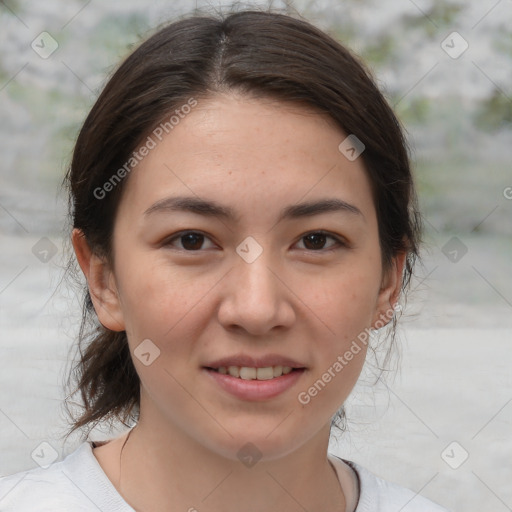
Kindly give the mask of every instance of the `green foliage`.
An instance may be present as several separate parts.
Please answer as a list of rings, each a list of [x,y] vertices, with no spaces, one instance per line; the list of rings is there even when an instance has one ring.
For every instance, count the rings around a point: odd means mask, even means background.
[[[11,0],[10,2],[0,1],[0,18],[13,18],[16,16],[22,17],[20,2],[16,0]],[[10,77],[9,73],[4,69],[2,55],[0,52],[0,88],[6,84]]]
[[[0,15],[3,15],[4,13],[9,16],[14,16],[14,15],[18,16],[23,17],[22,9],[21,6],[21,2],[18,0],[11,0],[7,2],[4,0],[0,2],[1,7],[0,11]]]
[[[418,7],[416,13],[404,15],[403,22],[406,28],[417,30],[418,29],[424,30],[428,37],[433,38],[439,36],[439,30],[442,29],[450,28],[457,24],[457,17],[466,7],[463,3],[451,2],[443,0],[434,0],[429,8],[421,10]]]
[[[492,96],[481,101],[474,117],[474,121],[477,127],[484,131],[493,132],[503,128],[512,128],[512,99],[508,97],[502,92],[496,89],[495,89]]]
[[[397,45],[395,35],[389,32],[380,34],[377,38],[372,39],[371,43],[366,46],[361,53],[361,58],[370,65],[378,67],[389,62],[393,59]]]
[[[139,12],[126,14],[122,17],[111,15],[103,17],[95,29],[94,38],[91,38],[98,52],[102,52],[115,60],[121,55],[125,55],[132,51],[137,44],[146,36],[149,28],[149,22],[147,16]]]
[[[410,99],[406,96],[395,108],[395,112],[404,124],[421,124],[428,121],[431,108],[431,101],[425,97],[411,97]],[[399,97],[395,100],[398,101]]]
[[[476,126],[481,130],[493,133],[501,129],[507,129],[512,127],[512,93],[507,92],[508,88],[502,88],[506,90],[495,87],[491,95],[477,103],[473,119]],[[493,36],[493,46],[497,53],[502,54],[508,57],[512,55],[512,34],[509,28],[503,26],[494,32]]]
[[[434,19],[438,24],[445,26],[449,26],[453,25],[456,21],[457,16],[467,7],[463,2],[461,3],[453,2],[449,2],[445,0],[435,0],[432,5],[428,13],[430,17]]]
[[[504,53],[505,55],[512,56],[512,33],[508,27],[506,28],[502,27],[495,31],[495,35],[493,43],[493,47],[500,53]]]
[[[352,46],[353,42],[356,37],[357,33],[357,29],[354,24],[349,21],[341,24],[337,24],[328,29],[329,35],[339,41],[343,44],[348,46]]]

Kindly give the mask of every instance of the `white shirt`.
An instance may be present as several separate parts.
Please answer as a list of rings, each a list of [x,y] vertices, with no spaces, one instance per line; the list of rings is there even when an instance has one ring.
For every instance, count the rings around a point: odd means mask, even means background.
[[[93,453],[91,442],[83,442],[77,449],[62,460],[53,464],[46,469],[38,468],[0,478],[0,512],[135,512],[133,508],[126,503],[104,472]],[[353,496],[357,496],[359,487],[359,501],[347,504],[347,512],[448,512],[447,510],[405,488],[381,479],[357,464],[329,454],[329,459],[335,469],[343,489],[354,488]],[[356,479],[349,466],[355,471]]]

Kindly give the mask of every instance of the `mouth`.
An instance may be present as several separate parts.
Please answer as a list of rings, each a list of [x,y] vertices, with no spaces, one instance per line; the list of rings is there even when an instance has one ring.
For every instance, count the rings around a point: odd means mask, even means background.
[[[240,355],[232,357],[221,359],[203,366],[202,369],[215,385],[237,399],[248,401],[262,401],[274,398],[293,388],[301,378],[307,367],[291,359],[275,355],[269,355],[265,357],[255,358],[244,355]]]
[[[306,368],[293,368],[289,366],[275,365],[277,366],[259,367],[233,366],[221,366],[217,368],[205,367],[206,369],[225,375],[229,375],[232,377],[244,380],[257,380],[261,381],[275,379],[292,372],[304,370]]]

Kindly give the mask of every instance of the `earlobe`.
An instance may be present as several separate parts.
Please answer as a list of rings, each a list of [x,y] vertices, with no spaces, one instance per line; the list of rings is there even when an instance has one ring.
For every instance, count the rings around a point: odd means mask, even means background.
[[[102,325],[108,329],[114,331],[121,331],[125,330],[125,325],[120,302],[118,292],[112,270],[106,261],[92,251],[82,231],[75,228],[72,233],[72,242],[79,265],[87,281],[90,295],[98,318]]]
[[[403,278],[403,273],[407,257],[407,252],[400,252],[393,259],[383,278],[379,294],[375,316],[372,323],[372,327],[378,329],[389,323],[393,316],[396,303],[400,294]]]

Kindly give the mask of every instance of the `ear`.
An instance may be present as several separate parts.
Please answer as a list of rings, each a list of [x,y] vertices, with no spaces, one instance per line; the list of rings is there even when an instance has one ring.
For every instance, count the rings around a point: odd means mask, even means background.
[[[117,288],[113,272],[108,264],[91,250],[85,236],[81,230],[75,228],[72,232],[72,242],[78,262],[87,281],[90,295],[97,315],[99,320],[104,327],[113,331],[121,331],[126,330]]]
[[[394,311],[394,307],[398,299],[401,289],[403,278],[403,272],[407,256],[407,252],[400,252],[392,260],[390,265],[384,272],[380,290],[378,295],[376,311],[372,323],[372,327],[376,329],[383,327],[389,323],[393,316]]]

